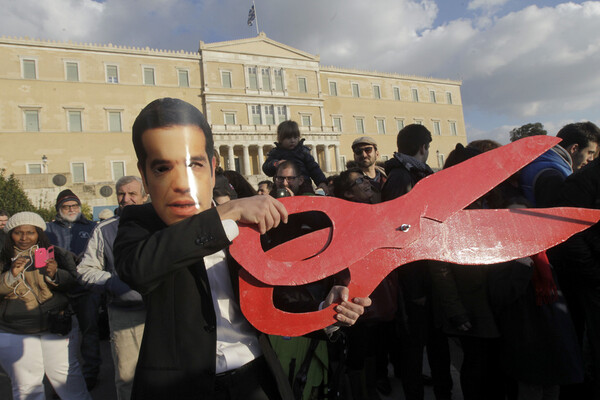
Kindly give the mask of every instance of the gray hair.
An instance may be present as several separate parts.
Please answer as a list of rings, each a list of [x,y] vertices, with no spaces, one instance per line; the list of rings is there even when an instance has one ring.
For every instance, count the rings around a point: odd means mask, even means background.
[[[134,176],[122,176],[116,183],[115,188],[118,193],[119,189],[119,188],[130,183],[135,181],[139,183],[141,187],[141,194],[142,196],[146,196],[145,189],[142,181],[140,177]]]

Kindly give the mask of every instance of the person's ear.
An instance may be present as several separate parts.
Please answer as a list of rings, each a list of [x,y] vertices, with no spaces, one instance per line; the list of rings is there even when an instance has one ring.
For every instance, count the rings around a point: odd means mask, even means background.
[[[567,147],[567,151],[568,151],[570,155],[573,155],[579,151],[579,145],[576,143],[573,144]]]
[[[299,177],[299,185],[302,185],[304,182],[304,178],[301,174]]]

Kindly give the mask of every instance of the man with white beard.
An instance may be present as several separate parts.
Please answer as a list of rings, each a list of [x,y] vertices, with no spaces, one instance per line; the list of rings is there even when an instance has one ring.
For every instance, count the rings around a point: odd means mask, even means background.
[[[81,200],[69,189],[59,192],[55,206],[57,213],[54,221],[48,223],[46,232],[51,243],[73,253],[78,263],[86,248],[87,243],[96,224],[86,218],[81,211]],[[78,285],[69,294],[70,303],[76,314],[81,332],[81,353],[83,361],[82,366],[83,373],[88,389],[91,390],[96,384],[101,362],[99,342],[98,311],[101,300],[100,294],[91,292]]]

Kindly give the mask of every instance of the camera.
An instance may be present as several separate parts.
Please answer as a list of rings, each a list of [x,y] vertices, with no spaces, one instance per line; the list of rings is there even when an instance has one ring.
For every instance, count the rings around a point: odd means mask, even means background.
[[[289,197],[291,196],[287,189],[283,188],[279,188],[276,190],[275,197],[278,198],[285,197]]]

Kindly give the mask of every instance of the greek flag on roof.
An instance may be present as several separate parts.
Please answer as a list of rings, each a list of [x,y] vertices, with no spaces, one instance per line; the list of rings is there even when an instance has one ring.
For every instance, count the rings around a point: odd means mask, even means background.
[[[252,26],[253,22],[254,21],[256,16],[255,13],[255,9],[254,5],[252,5],[249,11],[248,18],[247,22],[248,26]]]

